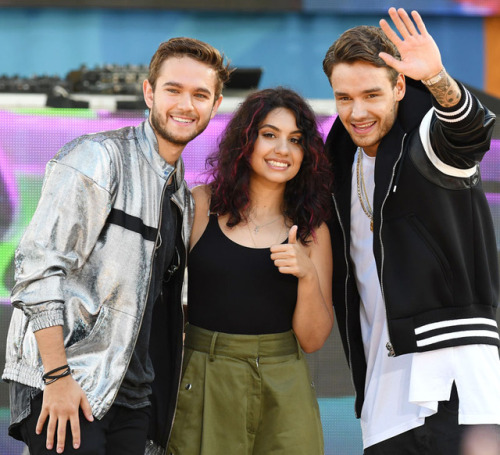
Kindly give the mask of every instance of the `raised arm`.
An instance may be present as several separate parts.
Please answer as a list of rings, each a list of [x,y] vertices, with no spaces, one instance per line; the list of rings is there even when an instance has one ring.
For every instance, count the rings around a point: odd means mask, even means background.
[[[412,20],[403,8],[398,9],[390,8],[389,13],[394,25],[399,32],[400,36],[396,33],[385,19],[380,20],[380,27],[397,48],[401,56],[401,60],[398,60],[386,53],[381,52],[380,57],[390,66],[399,72],[413,79],[422,81],[427,87],[440,105],[444,107],[453,107],[460,101],[461,91],[455,80],[449,76],[443,65],[439,49],[431,35],[427,32],[424,22],[417,11],[411,11]]]
[[[271,257],[280,272],[295,275],[298,279],[298,290],[297,301],[292,323],[293,329],[304,351],[309,353],[320,349],[328,337],[333,326],[333,311],[331,290],[332,276],[332,262],[330,236],[326,224],[322,224],[316,231],[316,237],[307,247],[296,241],[297,226],[293,226],[290,231],[288,244],[275,245],[271,247]]]

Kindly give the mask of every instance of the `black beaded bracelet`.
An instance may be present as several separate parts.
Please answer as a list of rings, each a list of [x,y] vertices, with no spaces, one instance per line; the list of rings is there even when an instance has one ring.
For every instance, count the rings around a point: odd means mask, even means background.
[[[63,377],[67,376],[71,374],[71,370],[68,364],[65,365],[57,368],[50,371],[46,373],[42,376],[42,379],[45,385],[47,385],[52,383]],[[62,372],[58,374],[53,374],[58,372],[61,371],[63,371]]]

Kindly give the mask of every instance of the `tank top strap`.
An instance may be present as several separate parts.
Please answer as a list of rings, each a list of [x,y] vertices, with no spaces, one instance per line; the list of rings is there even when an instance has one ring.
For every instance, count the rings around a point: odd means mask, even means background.
[[[218,221],[218,215],[215,213],[213,213],[209,212],[208,214],[209,220],[206,229],[210,229],[210,231],[220,231],[220,227]]]

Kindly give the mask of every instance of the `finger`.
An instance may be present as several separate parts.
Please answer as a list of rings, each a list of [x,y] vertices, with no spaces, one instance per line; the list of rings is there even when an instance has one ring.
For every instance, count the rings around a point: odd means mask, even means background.
[[[73,447],[74,449],[78,449],[80,446],[81,440],[80,425],[78,413],[70,418],[70,425],[72,437]]]
[[[423,21],[423,20],[420,15],[417,11],[412,11],[412,13],[411,13],[416,25],[417,25],[419,31],[421,35],[427,34],[427,30]]]
[[[39,417],[37,421],[36,428],[35,430],[36,434],[41,434],[43,430],[43,427],[47,418],[48,414],[48,413],[45,408],[42,408]]]
[[[49,451],[53,448],[54,442],[54,437],[56,429],[56,419],[49,417],[47,428],[46,447]]]
[[[281,259],[273,259],[274,265],[279,268],[281,264],[282,266],[283,264],[282,265],[283,260]]]
[[[411,35],[400,15],[400,12],[405,14],[407,13],[403,10],[405,9],[400,8],[400,10],[396,10],[393,6],[389,10],[389,14],[393,22],[397,29],[400,33],[403,38],[405,39],[411,36]]]
[[[298,227],[297,225],[293,225],[290,230],[289,232],[288,239],[288,243],[291,244],[296,244],[297,242],[297,235]]]
[[[271,253],[271,259],[274,261],[280,259],[284,260],[285,259],[290,259],[296,257],[295,252],[292,247],[285,250],[276,251]]]
[[[286,258],[280,257],[282,258],[278,258],[274,259],[274,263],[277,267],[286,266],[290,266],[296,263],[295,262],[293,259],[294,258]]]
[[[379,52],[379,57],[389,66],[393,68],[397,71],[401,73],[403,72],[401,69],[401,61],[395,58],[389,54],[384,52]]]
[[[83,398],[81,401],[80,406],[85,417],[88,421],[92,422],[94,419],[92,412],[92,408],[85,394]]]
[[[274,264],[278,270],[282,273],[284,273],[284,271],[289,269],[290,268],[290,264],[287,264],[286,261],[274,261]]]
[[[407,12],[402,8],[401,7],[398,11],[399,16],[403,22],[406,28],[410,35],[418,35],[417,29],[415,27]]]
[[[293,267],[289,265],[284,265],[278,267],[279,272],[283,274],[288,274],[296,276],[297,274],[296,269]]]
[[[275,261],[276,260],[282,258],[283,255],[282,252],[272,252],[270,256],[271,260]]]
[[[67,422],[66,420],[59,420],[58,423],[57,430],[57,434],[56,449],[57,453],[62,453],[64,450],[66,434],[66,430]]]
[[[392,43],[398,47],[399,47],[402,42],[403,42],[397,34],[385,19],[381,19],[379,22],[381,28],[386,35]]]
[[[282,257],[289,254],[289,250],[285,248],[282,248],[282,245],[281,245],[275,245],[271,247],[271,259],[277,259],[278,257]],[[288,246],[288,245],[289,244],[285,245]]]

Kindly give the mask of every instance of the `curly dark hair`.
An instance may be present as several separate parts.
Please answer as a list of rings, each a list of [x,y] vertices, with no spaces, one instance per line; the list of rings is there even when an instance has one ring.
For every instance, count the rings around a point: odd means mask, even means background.
[[[285,216],[298,225],[298,237],[304,244],[310,235],[314,236],[314,230],[329,216],[331,204],[330,188],[332,181],[329,164],[324,149],[323,139],[318,130],[315,114],[306,101],[295,91],[282,87],[258,91],[248,96],[235,113],[222,134],[218,150],[207,158],[208,173],[210,177],[211,201],[210,210],[221,215],[229,214],[227,225],[232,228],[243,220],[242,214],[249,206],[249,185],[251,172],[250,159],[260,126],[270,112],[278,108],[285,108],[292,112],[302,136],[301,145],[304,155],[300,170],[294,178],[286,183],[283,209]]]

